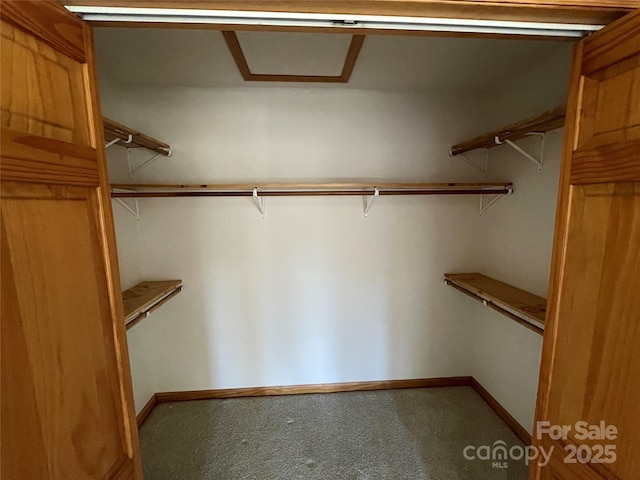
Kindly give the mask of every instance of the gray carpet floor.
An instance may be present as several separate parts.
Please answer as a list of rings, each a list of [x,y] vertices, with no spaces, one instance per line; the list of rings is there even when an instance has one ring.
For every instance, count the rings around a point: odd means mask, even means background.
[[[145,480],[183,480],[372,479],[408,480],[489,479],[522,480],[527,479],[527,469],[523,463],[510,460],[506,469],[494,469],[490,460],[465,460],[463,450],[466,445],[491,445],[501,439],[510,446],[523,444],[470,386],[440,388],[395,390],[193,401],[159,404],[140,429],[140,437]]]

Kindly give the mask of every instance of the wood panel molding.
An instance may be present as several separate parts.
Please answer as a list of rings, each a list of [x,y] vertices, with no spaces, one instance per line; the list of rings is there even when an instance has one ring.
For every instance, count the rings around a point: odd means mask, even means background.
[[[531,445],[532,440],[532,436],[496,399],[474,378],[472,376],[471,385],[474,389],[506,424],[525,445]]]
[[[30,1],[17,1],[9,2],[3,1],[0,10],[0,18],[15,25],[21,29],[26,30],[55,49],[82,63],[86,61],[84,37],[84,23],[77,17],[69,12],[64,10],[53,0],[43,0],[38,2]],[[55,25],[55,33],[50,29],[51,24]]]
[[[235,389],[202,390],[190,391],[166,392],[157,393],[158,403],[182,401],[210,399],[218,399],[265,396],[308,394],[382,390],[412,388],[423,388],[457,386],[471,386],[471,377],[463,376],[461,377],[451,377],[420,379],[338,383],[326,384],[315,384],[284,386],[239,388]]]
[[[235,31],[224,30],[222,33],[231,54],[242,76],[245,81],[280,82],[328,83],[348,83],[363,44],[365,37],[364,35],[353,35],[351,41],[343,66],[341,74],[336,76],[310,75],[268,74],[252,73],[240,44],[239,40]]]
[[[267,387],[256,387],[232,389],[162,392],[154,394],[137,416],[138,427],[146,420],[155,406],[162,403],[197,400],[222,399],[267,396],[368,391],[416,388],[428,388],[469,386],[473,388],[492,409],[507,425],[521,441],[527,445],[531,445],[531,436],[525,428],[517,422],[499,402],[472,376],[461,376],[457,377],[447,377],[399,380],[321,384],[315,384]]]
[[[152,396],[139,413],[136,417],[137,425],[139,429],[143,423],[144,423],[151,413],[152,411],[158,403],[157,393],[152,395]]]
[[[607,24],[638,7],[636,0],[451,0],[378,0],[374,2],[369,0],[298,0],[294,1],[272,0],[158,0],[62,0],[65,5],[80,5],[133,7],[178,8],[254,11],[357,14],[366,15],[385,15],[499,20]]]
[[[4,181],[19,181],[33,183],[63,183],[68,185],[89,186],[99,186],[99,176],[96,151],[89,147],[24,133],[7,128],[1,128],[0,138],[3,158],[0,164],[0,173]]]
[[[640,182],[640,138],[629,141],[606,145],[592,150],[578,150],[574,153],[570,181],[572,185],[628,181],[633,182]]]
[[[544,112],[540,114],[517,122],[466,141],[457,144],[451,147],[450,152],[452,156],[460,155],[473,150],[482,148],[486,149],[495,147],[499,145],[496,141],[496,137],[502,142],[509,140],[513,141],[524,138],[531,133],[544,133],[564,126],[565,118],[566,106],[563,105]]]
[[[640,43],[637,39],[638,33],[636,26],[640,15],[640,11],[636,11],[617,22],[615,26],[608,27],[600,31],[597,37],[587,37],[584,41],[584,54],[582,72],[585,76],[613,63],[618,62],[640,53]],[[639,8],[638,2],[634,2],[636,10]]]

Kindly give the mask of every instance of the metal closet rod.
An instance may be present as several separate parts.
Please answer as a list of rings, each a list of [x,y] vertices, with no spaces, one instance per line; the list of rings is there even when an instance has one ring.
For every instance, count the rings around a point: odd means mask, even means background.
[[[253,196],[256,188],[259,196],[368,196],[375,195],[377,190],[379,195],[459,195],[508,194],[512,192],[512,183],[453,183],[431,184],[375,184],[308,184],[298,185],[290,184],[272,185],[245,185],[241,186],[231,185],[132,185],[122,184],[112,185],[112,198],[170,197],[230,197]]]

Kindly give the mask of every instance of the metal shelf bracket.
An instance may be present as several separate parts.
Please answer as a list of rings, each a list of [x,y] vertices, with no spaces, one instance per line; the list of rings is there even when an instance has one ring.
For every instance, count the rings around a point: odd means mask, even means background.
[[[168,155],[164,155],[160,153],[155,154],[155,155],[138,166],[132,169],[131,152],[132,148],[127,148],[127,157],[129,176],[131,178],[133,178],[134,174],[139,171],[146,166],[147,166],[162,156],[171,157],[172,153],[171,149],[168,150]]]
[[[526,135],[532,136],[531,135],[540,137],[541,143],[539,159],[527,152],[510,140],[506,139],[502,142],[498,136],[495,137],[495,143],[498,145],[507,144],[518,152],[526,158],[538,166],[538,170],[541,171],[543,168],[544,155],[545,147],[545,140],[546,136],[545,133],[537,132],[526,133]]]
[[[258,188],[254,188],[253,191],[253,198],[259,211],[260,211],[262,218],[265,218],[265,198],[258,195]]]
[[[134,203],[135,207],[131,208],[123,199],[119,198],[115,198],[116,201],[125,208],[128,212],[132,214],[136,220],[137,221],[141,220],[140,219],[139,208],[138,198],[134,198]]]
[[[472,160],[466,155],[462,153],[457,155],[454,155],[451,150],[448,155],[451,157],[459,157],[463,160],[469,165],[479,171],[483,176],[488,172],[489,149],[484,149],[484,166],[483,166]]]
[[[481,215],[489,208],[498,201],[501,197],[505,196],[505,194],[500,194],[496,195],[485,205],[484,201],[485,195],[480,195],[480,203],[479,214]],[[513,193],[513,189],[509,187],[507,195],[511,195]]]
[[[379,189],[376,187],[374,187],[374,191],[373,195],[369,196],[365,196],[363,197],[364,209],[364,217],[366,218],[371,207],[374,201],[378,196],[379,198]]]
[[[133,135],[129,134],[127,140],[123,140],[119,138],[116,138],[105,144],[105,149],[106,149],[120,142],[125,143],[123,144],[128,144],[132,143],[133,137]]]

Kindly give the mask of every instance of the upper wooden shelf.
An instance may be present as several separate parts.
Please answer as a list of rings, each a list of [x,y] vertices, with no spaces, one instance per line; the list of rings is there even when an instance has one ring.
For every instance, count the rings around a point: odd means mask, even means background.
[[[164,281],[149,281],[143,282],[123,292],[124,316],[127,329],[130,328],[176,295],[182,290],[182,280],[168,280]]]
[[[445,274],[445,283],[482,302],[487,306],[514,320],[541,335],[544,329],[546,311],[546,299],[486,276],[479,273],[461,273],[459,274]]]
[[[103,117],[104,133],[106,143],[115,142],[128,147],[140,147],[148,149],[165,156],[171,156],[170,145],[169,145],[154,138],[105,117]]]
[[[379,182],[377,183],[241,183],[186,185],[168,184],[111,184],[112,197],[167,197],[218,196],[253,196],[255,188],[260,196],[345,195],[355,195],[359,196],[374,195],[377,189],[379,195],[443,195],[488,194],[509,194],[512,190],[512,184],[507,182],[503,183],[391,183]]]
[[[566,106],[561,106],[538,115],[504,127],[463,142],[457,144],[452,147],[450,152],[452,156],[463,154],[470,151],[483,148],[488,149],[496,146],[496,136],[500,141],[509,140],[514,141],[522,138],[531,133],[544,133],[564,126],[565,118]]]

